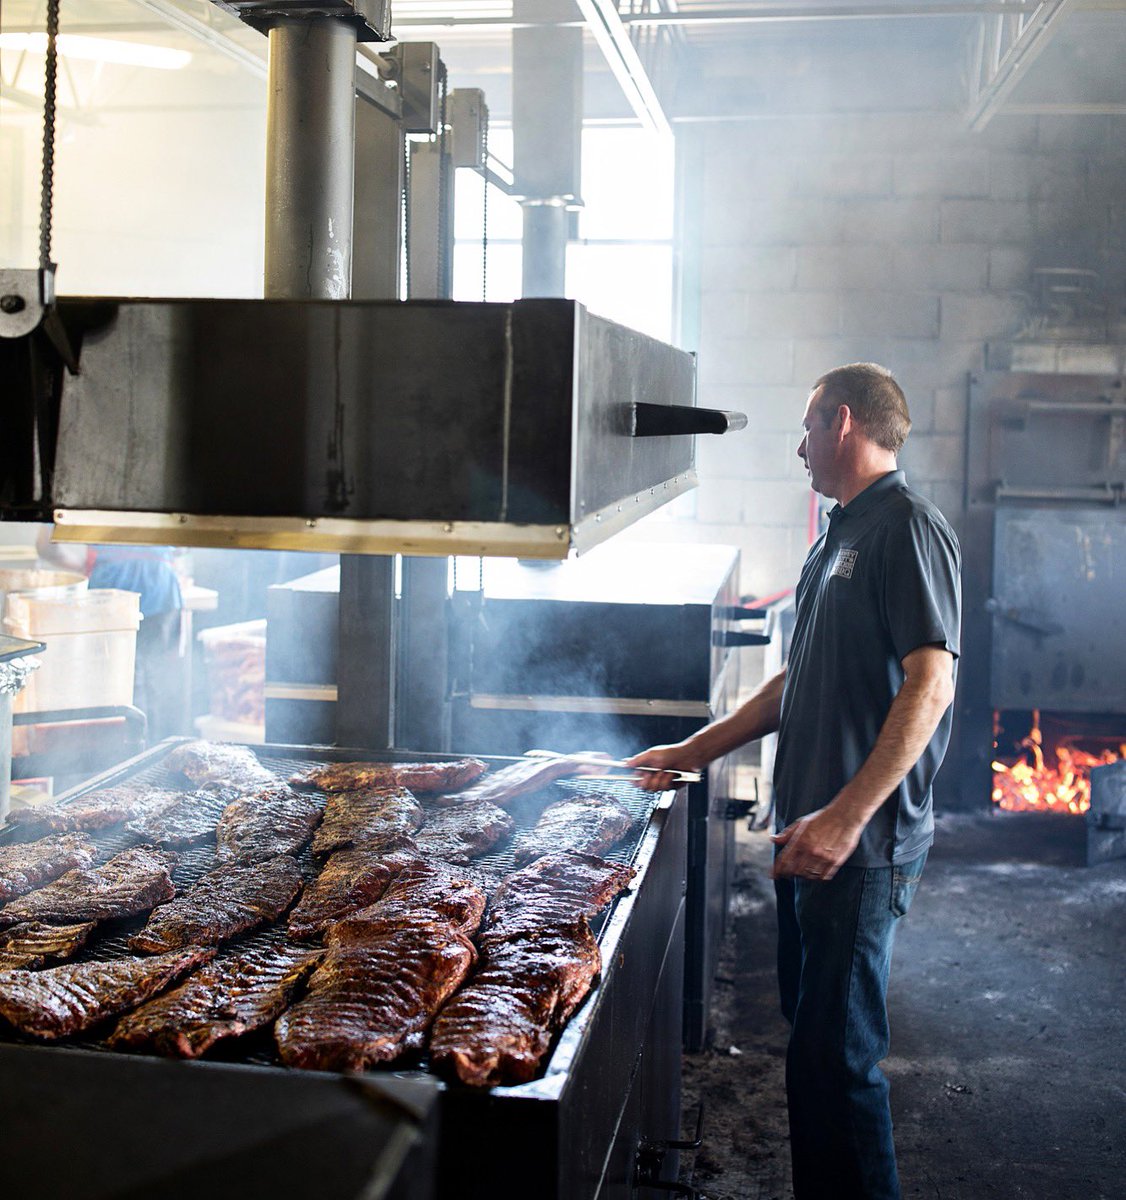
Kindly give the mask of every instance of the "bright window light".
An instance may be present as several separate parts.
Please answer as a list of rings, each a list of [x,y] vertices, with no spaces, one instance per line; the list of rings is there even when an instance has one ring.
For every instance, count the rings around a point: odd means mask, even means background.
[[[131,42],[78,35],[62,34],[57,37],[57,50],[61,56],[116,64],[167,70],[177,70],[187,66],[192,57],[190,52],[138,42]],[[45,55],[47,44],[46,33],[1,33],[0,38],[0,49]]]

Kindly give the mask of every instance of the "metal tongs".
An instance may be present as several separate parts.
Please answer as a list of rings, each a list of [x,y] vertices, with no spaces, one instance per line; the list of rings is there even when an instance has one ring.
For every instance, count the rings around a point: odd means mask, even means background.
[[[703,775],[699,772],[684,771],[648,766],[632,766],[625,761],[607,758],[591,753],[579,753],[565,754],[553,751],[535,749],[526,752],[522,757],[536,759],[565,759],[580,765],[626,768],[631,771],[641,771],[667,773],[677,783],[699,783]]]

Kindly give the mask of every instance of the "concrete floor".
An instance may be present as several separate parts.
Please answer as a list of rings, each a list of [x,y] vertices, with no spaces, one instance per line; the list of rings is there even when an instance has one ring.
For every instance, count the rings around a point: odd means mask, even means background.
[[[1082,819],[1024,814],[940,817],[936,843],[912,910],[899,928],[889,999],[893,1053],[884,1065],[891,1082],[903,1197],[936,1200],[1026,1199],[1046,1200],[1123,1200],[1126,1185],[1126,860],[1091,868],[1082,867]],[[704,1148],[684,1159],[684,1175],[710,1200],[788,1200],[791,1195],[782,1073],[787,1029],[776,1008],[773,890],[765,871],[771,851],[765,835],[740,833],[732,926],[717,986],[712,1049],[685,1059],[685,1123],[690,1127],[701,1097],[707,1108]]]

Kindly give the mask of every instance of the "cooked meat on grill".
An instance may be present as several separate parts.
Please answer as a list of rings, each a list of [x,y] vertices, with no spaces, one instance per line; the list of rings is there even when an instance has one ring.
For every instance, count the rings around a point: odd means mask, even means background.
[[[430,1040],[430,1059],[437,1069],[475,1087],[526,1082],[536,1075],[555,1032],[564,1026],[587,993],[602,966],[598,945],[584,917],[570,924],[532,937],[482,942],[480,963],[464,986],[454,995],[435,1021]]]
[[[171,849],[181,848],[213,840],[225,803],[235,799],[234,795],[222,797],[213,792],[201,790],[189,793],[173,793],[166,805],[157,807],[148,813],[127,823],[126,831],[144,843]]]
[[[107,1018],[128,1010],[157,993],[195,967],[208,961],[215,953],[211,948],[194,948],[158,956],[64,965],[40,971],[14,970],[0,972],[0,1015],[21,1032],[38,1037],[54,1039],[79,1033]]]
[[[519,834],[513,848],[516,865],[523,866],[547,854],[568,850],[588,854],[599,855],[612,848],[625,837],[633,823],[633,815],[612,795],[604,792],[569,796],[546,807],[532,830]]]
[[[217,847],[216,861],[220,863],[235,861],[253,862],[266,860],[281,854],[295,854],[305,845],[322,816],[324,805],[323,800],[297,792],[284,783],[275,784],[240,796],[226,807],[218,823],[216,834]]]
[[[192,945],[214,945],[247,930],[275,920],[290,906],[302,887],[302,876],[296,860],[288,856],[280,856],[261,863],[236,863],[218,867],[202,877],[187,891],[156,911],[143,929],[129,939],[130,948],[155,953]]]
[[[409,861],[405,853],[392,882],[378,901],[327,927],[324,940],[327,945],[339,945],[364,935],[364,930],[391,922],[412,920],[449,922],[460,932],[471,936],[479,927],[486,903],[485,893],[473,882],[457,877],[447,865],[439,861],[420,859]]]
[[[177,860],[176,855],[144,847],[137,847],[118,854],[100,866],[74,868],[47,885],[12,902],[0,910],[0,927],[27,920],[38,920],[52,925],[122,918],[146,911],[176,894],[170,873]]]
[[[164,765],[170,770],[181,774],[198,787],[214,785],[230,785],[249,790],[279,783],[277,776],[260,762],[255,754],[248,747],[203,741],[193,741],[176,747],[164,761]]]
[[[288,929],[290,936],[302,940],[317,938],[327,925],[371,904],[382,896],[399,868],[397,861],[387,861],[389,855],[397,851],[406,851],[417,855],[413,842],[407,837],[393,837],[382,843],[369,843],[359,847],[337,851],[330,856],[316,879],[306,887],[301,899],[289,916]]]
[[[181,1058],[198,1058],[219,1040],[240,1036],[270,1023],[287,1007],[299,986],[323,956],[321,951],[285,946],[251,949],[210,962],[180,985],[121,1018],[108,1042],[117,1049],[149,1050],[156,1053]]]
[[[124,785],[91,792],[68,802],[18,810],[10,814],[8,821],[23,830],[33,832],[38,836],[48,832],[84,831],[95,832],[121,823],[168,804],[177,793],[165,789],[132,785]]]
[[[352,791],[372,787],[383,789],[402,787],[418,793],[455,792],[473,782],[487,770],[486,764],[478,759],[466,758],[455,761],[426,763],[326,763],[292,776],[290,782],[296,786],[312,787],[329,792]]]
[[[463,864],[474,858],[487,853],[510,836],[515,825],[511,816],[488,801],[476,800],[427,811],[423,825],[414,838],[422,851],[452,863]]]
[[[0,904],[40,887],[75,867],[89,866],[96,857],[96,848],[83,834],[64,834],[45,838],[34,842],[0,846]]]
[[[436,803],[455,803],[472,800],[483,800],[503,807],[519,796],[541,790],[558,779],[576,774],[589,773],[592,769],[588,762],[579,763],[563,756],[557,758],[521,760],[492,773],[458,794],[438,796]]]
[[[494,937],[515,936],[539,929],[569,924],[580,916],[593,917],[628,886],[636,872],[632,868],[597,857],[568,851],[544,856],[506,878],[492,896],[485,932]]]
[[[276,1039],[283,1062],[288,1066],[337,1071],[361,1071],[374,1063],[394,1060],[406,1051],[420,1049],[434,1015],[465,978],[476,956],[472,943],[445,921],[417,921],[375,932],[330,949],[310,979],[307,995],[280,1017],[276,1025]]]
[[[66,959],[85,943],[96,922],[91,921],[70,925],[50,925],[37,922],[22,923],[0,932],[0,970],[15,969],[34,969],[50,959]]]
[[[372,788],[332,794],[324,810],[324,819],[314,838],[313,851],[318,854],[326,854],[337,849],[398,835],[410,834],[421,825],[423,817],[422,809],[409,791],[401,787],[388,788]]]

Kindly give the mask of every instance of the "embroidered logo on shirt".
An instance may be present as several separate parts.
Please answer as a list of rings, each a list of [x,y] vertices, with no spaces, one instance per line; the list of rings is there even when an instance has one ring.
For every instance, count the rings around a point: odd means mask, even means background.
[[[831,575],[847,579],[852,577],[858,555],[858,551],[854,549],[841,549],[838,553]]]

